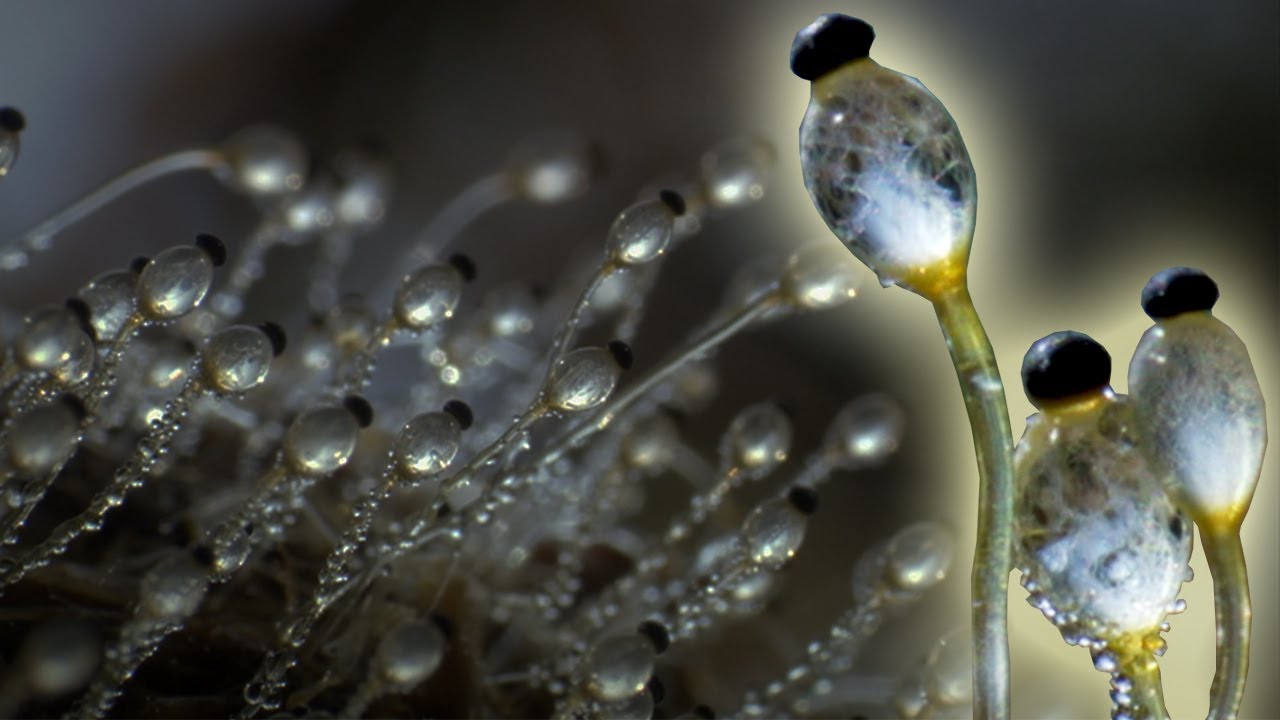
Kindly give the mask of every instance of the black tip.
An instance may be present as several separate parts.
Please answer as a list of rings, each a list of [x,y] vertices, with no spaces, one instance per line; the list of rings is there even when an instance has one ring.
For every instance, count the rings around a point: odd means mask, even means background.
[[[677,217],[684,215],[686,211],[686,203],[683,197],[677,192],[670,190],[661,190],[659,193],[659,198],[671,211]]]
[[[1187,267],[1175,267],[1160,271],[1148,281],[1142,292],[1141,303],[1144,311],[1155,321],[1188,312],[1211,310],[1219,298],[1219,291],[1215,282],[1201,270]]]
[[[628,370],[634,365],[634,355],[629,345],[621,340],[613,340],[608,343],[607,348],[617,364],[623,371]]]
[[[1062,399],[1105,388],[1110,383],[1111,359],[1105,348],[1088,336],[1074,331],[1059,331],[1039,340],[1027,351],[1022,368],[1022,378],[1026,394],[1033,403]]]
[[[15,108],[6,106],[0,109],[0,128],[13,133],[22,132],[26,126],[25,116]]]
[[[140,274],[150,262],[150,258],[143,256],[138,256],[132,260],[129,266],[130,271],[136,274]]]
[[[438,628],[447,641],[453,638],[454,631],[454,625],[450,618],[443,614],[438,612],[432,612],[429,617],[429,621]]]
[[[454,399],[446,402],[442,408],[444,412],[452,416],[463,430],[468,429],[473,425],[474,417],[472,410],[468,404],[460,400]]]
[[[77,297],[73,297],[65,300],[65,306],[77,319],[82,330],[88,335],[90,339],[96,342],[97,338],[96,333],[91,321],[91,309],[85,301]]]
[[[87,415],[87,409],[82,400],[77,396],[69,393],[62,395],[59,399],[61,403],[69,409],[76,416],[77,420],[83,421]]]
[[[661,704],[665,698],[665,686],[659,678],[652,676],[646,687],[651,696],[654,706],[662,705]]]
[[[798,485],[791,488],[788,492],[787,498],[791,505],[798,511],[806,516],[811,515],[815,512],[818,506],[818,495],[813,489],[808,487]]]
[[[287,337],[284,330],[277,324],[273,322],[264,322],[257,327],[266,335],[270,341],[275,356],[281,355],[287,347]]]
[[[226,262],[227,250],[224,242],[214,235],[202,233],[196,236],[195,244],[208,255],[210,261],[214,267],[220,267]]]
[[[215,558],[213,551],[208,545],[201,544],[193,547],[191,552],[193,557],[197,563],[203,567],[208,567],[212,566]]]
[[[447,502],[442,502],[436,510],[435,515],[437,520],[448,517],[453,511],[451,505]]]
[[[477,273],[475,264],[469,257],[460,253],[451,256],[448,261],[451,265],[457,269],[467,283],[474,280]]]
[[[832,13],[820,16],[796,35],[791,50],[790,66],[793,73],[802,79],[812,81],[849,62],[867,57],[875,36],[874,30],[866,22],[839,13]]]
[[[656,653],[660,655],[664,653],[670,645],[670,635],[668,629],[660,622],[653,620],[646,620],[638,626],[637,631],[651,642]]]
[[[374,417],[374,411],[370,403],[364,398],[358,395],[349,395],[343,399],[343,406],[353,417],[361,428],[366,428],[370,426]]]
[[[691,709],[691,713],[698,718],[705,720],[715,720],[716,715],[713,709],[706,705],[700,704]]]

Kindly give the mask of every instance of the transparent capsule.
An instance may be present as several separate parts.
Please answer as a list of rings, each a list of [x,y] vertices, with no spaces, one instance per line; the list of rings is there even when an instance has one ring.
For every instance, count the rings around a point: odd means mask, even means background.
[[[956,123],[941,102],[916,79],[880,66],[867,56],[874,34],[863,21],[838,15],[826,15],[798,34],[792,53],[792,70],[811,83],[811,99],[799,133],[803,176],[812,201],[833,233],[887,285],[897,284],[929,296],[940,277],[962,277],[967,262],[977,203],[975,173]]]
[[[789,498],[773,498],[756,507],[744,521],[741,537],[752,562],[770,569],[778,569],[793,557],[803,542],[807,526],[808,514]]]
[[[840,466],[847,469],[881,466],[898,448],[906,425],[905,413],[899,402],[890,396],[882,393],[872,393],[857,398],[845,405],[837,414],[826,432],[825,445],[839,457]]]
[[[80,439],[81,425],[85,411],[79,400],[71,396],[65,396],[63,400],[35,407],[19,415],[8,428],[6,440],[9,461],[15,470],[35,476],[42,475],[62,463],[76,448]]]
[[[789,258],[781,283],[781,288],[785,301],[796,307],[808,310],[817,310],[836,306],[856,297],[858,285],[856,264],[849,255],[833,243],[824,242],[807,245]]]
[[[45,696],[58,696],[77,690],[85,685],[100,662],[102,651],[101,637],[90,623],[71,620],[56,620],[44,623],[34,628],[24,640],[18,662],[26,682],[35,693]]]
[[[1047,616],[1079,619],[1069,630],[1091,638],[1152,631],[1161,625],[1180,592],[1191,549],[1189,525],[1163,492],[1128,429],[1131,408],[1127,398],[1111,395],[1109,389],[1092,397],[1084,396],[1070,409],[1052,407],[1030,418],[1016,455],[1015,552],[1023,572],[1036,587],[1034,598]]]
[[[146,264],[137,278],[136,289],[137,309],[150,319],[162,321],[175,319],[191,311],[204,299],[212,282],[214,262],[210,255],[200,248],[193,246],[176,246],[160,252]]]
[[[381,224],[389,204],[392,190],[392,181],[390,165],[382,152],[373,148],[366,147],[348,149],[338,154],[333,161],[333,169],[339,180],[337,191],[333,204],[336,220],[345,227],[363,232],[371,230]]]
[[[792,444],[792,423],[786,412],[775,403],[764,402],[751,405],[739,412],[732,421],[722,441],[722,454],[727,462],[756,476],[762,476],[770,472],[787,459]]]
[[[598,347],[587,347],[571,351],[558,361],[550,376],[546,390],[546,402],[552,408],[566,412],[578,412],[598,406],[605,401],[614,390],[623,369],[615,353],[606,348]]]
[[[637,693],[626,698],[610,702],[597,702],[591,717],[596,717],[602,720],[650,720],[653,716],[655,710],[656,700],[651,688],[643,692]]]
[[[529,137],[513,149],[508,165],[515,190],[522,197],[538,204],[555,204],[575,199],[582,196],[599,173],[600,161],[598,149],[578,134],[568,131],[549,131]]]
[[[354,451],[360,426],[358,420],[347,408],[330,406],[312,409],[300,415],[290,426],[284,438],[283,448],[286,461],[295,472],[312,476],[323,476],[334,472],[346,464]]]
[[[775,162],[775,149],[767,141],[757,137],[734,138],[718,144],[702,157],[699,167],[699,177],[708,203],[713,207],[722,209],[748,205],[758,201],[764,197],[766,188],[765,181]]]
[[[25,119],[21,112],[13,107],[0,107],[0,177],[6,176],[15,164],[20,152],[20,134],[25,128]]]
[[[424,267],[406,276],[398,287],[394,301],[394,310],[397,320],[406,328],[422,330],[452,316],[461,294],[465,276],[452,264],[438,264]]]
[[[405,424],[395,441],[392,452],[398,470],[403,476],[414,480],[432,475],[445,469],[453,460],[459,449],[463,427],[453,415],[447,412],[428,412],[414,417]]]
[[[1210,313],[1218,291],[1201,271],[1175,267],[1153,277],[1143,303],[1157,323],[1145,332],[1129,365],[1129,385],[1140,432],[1136,433],[1148,457],[1170,490],[1198,519],[1215,517],[1229,524],[1240,521],[1251,503],[1267,442],[1265,407],[1261,389],[1245,345],[1229,327]]]
[[[65,307],[49,306],[34,311],[26,318],[14,344],[15,358],[26,368],[51,372],[74,361],[85,352],[84,344],[88,339],[75,315]],[[92,353],[92,343],[88,351]]]
[[[230,394],[243,393],[262,383],[266,378],[278,345],[273,340],[272,333],[261,328],[241,325],[235,325],[220,331],[209,340],[202,353],[202,373],[205,380],[215,392]]]
[[[954,551],[954,543],[949,531],[938,523],[922,522],[908,526],[894,535],[887,547],[887,560],[886,569],[887,577],[897,588],[913,592],[923,591],[943,581],[949,571]]]
[[[138,276],[130,270],[118,270],[105,273],[96,277],[78,291],[77,296],[88,306],[90,322],[96,334],[97,339],[101,341],[111,341],[115,339],[126,322],[133,314],[135,306],[135,295],[134,291]]]
[[[148,386],[159,389],[163,389],[180,386],[189,376],[193,358],[194,348],[186,344],[166,343],[157,348],[148,368],[146,378]]]
[[[637,265],[650,262],[664,252],[672,237],[675,218],[684,212],[683,201],[678,194],[665,190],[659,200],[640,202],[624,210],[616,219],[610,229],[606,241],[606,252],[612,261],[622,265]]]
[[[618,701],[643,692],[653,673],[656,655],[654,645],[645,636],[636,633],[608,637],[597,643],[588,653],[584,661],[586,672],[586,688],[593,697],[605,701]]]
[[[308,159],[306,149],[292,133],[276,126],[258,125],[241,130],[225,141],[221,148],[227,159],[226,168],[218,174],[219,179],[238,192],[257,197],[269,197],[287,194],[301,189],[307,177]]]
[[[446,638],[439,628],[429,621],[413,620],[401,623],[388,632],[379,643],[375,660],[382,679],[389,684],[404,688],[412,688],[430,677],[440,665],[446,648]]]
[[[143,578],[140,590],[140,613],[153,620],[164,623],[181,622],[193,614],[199,606],[208,588],[208,583],[204,569],[187,553],[178,553],[159,561]]]

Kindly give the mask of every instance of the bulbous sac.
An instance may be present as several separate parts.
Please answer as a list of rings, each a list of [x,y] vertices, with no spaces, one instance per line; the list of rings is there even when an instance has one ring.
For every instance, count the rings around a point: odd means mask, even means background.
[[[417,416],[408,421],[395,441],[392,451],[400,474],[411,481],[443,471],[453,460],[461,443],[461,427],[453,416],[443,412],[429,412]]]
[[[249,326],[232,326],[220,332],[210,340],[203,353],[202,365],[204,378],[214,391],[222,393],[240,393],[256,387],[266,379],[274,355],[271,341],[263,331]]]
[[[134,288],[138,276],[128,270],[117,270],[105,273],[96,277],[82,288],[77,295],[90,308],[90,322],[99,340],[105,342],[113,341],[134,311]]]
[[[6,442],[9,461],[15,470],[33,475],[44,473],[59,465],[75,450],[80,437],[80,419],[72,408],[65,403],[55,402],[36,407],[21,414],[13,421],[8,429]]]
[[[1155,633],[1174,606],[1182,584],[1189,576],[1188,560],[1191,552],[1191,527],[1161,488],[1134,439],[1131,402],[1118,396],[1095,409],[1057,418],[1054,414],[1033,416],[1016,452],[1015,553],[1035,605],[1067,634],[1104,639]]]
[[[423,267],[406,276],[397,290],[394,302],[394,311],[399,322],[408,329],[422,330],[451,317],[461,295],[464,278],[453,265],[441,264]]]
[[[1228,522],[1239,522],[1251,502],[1267,440],[1265,408],[1258,380],[1244,345],[1230,328],[1206,312],[1193,312],[1160,322],[1144,334],[1129,367],[1129,379],[1142,448],[1171,493],[1180,498],[1198,522],[1210,515]]]
[[[194,246],[179,246],[167,249],[158,254],[144,267],[139,275],[136,286],[138,309],[152,320],[162,321],[175,319],[191,311],[203,300],[212,282],[213,266],[207,254]]]
[[[308,158],[306,150],[296,136],[282,128],[266,125],[246,127],[224,142],[222,149],[227,158],[227,165],[218,174],[220,179],[238,192],[257,197],[277,196],[296,191],[302,187],[307,177]]]
[[[607,349],[596,347],[578,348],[565,355],[557,364],[551,375],[546,394],[547,404],[554,409],[565,412],[577,412],[593,408],[605,402],[614,389],[621,375],[621,370]]]
[[[940,275],[962,275],[976,218],[976,186],[973,168],[956,124],[943,105],[917,79],[883,68],[868,58],[851,63],[816,80],[800,133],[801,162],[806,186],[817,209],[834,234],[887,285],[897,284],[928,297]]]
[[[346,464],[354,451],[359,427],[356,420],[347,409],[339,407],[322,407],[305,412],[292,423],[284,439],[284,452],[289,465],[297,472],[308,475],[325,475],[336,471]]]

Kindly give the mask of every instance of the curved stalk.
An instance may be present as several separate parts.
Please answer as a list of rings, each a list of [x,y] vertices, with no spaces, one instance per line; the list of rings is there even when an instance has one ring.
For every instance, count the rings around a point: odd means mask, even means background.
[[[1013,446],[1004,389],[991,345],[965,285],[961,283],[932,300],[956,370],[971,426],[979,471],[977,536],[972,578],[972,614],[974,653],[974,715],[983,718],[1008,718],[1009,697],[1009,664],[1007,630],[1007,589],[1011,560],[1013,485]]]
[[[1214,720],[1224,720],[1237,717],[1248,673],[1252,613],[1247,569],[1238,527],[1202,530],[1201,538],[1213,580],[1216,622],[1216,668],[1211,690],[1211,703],[1208,717]]]

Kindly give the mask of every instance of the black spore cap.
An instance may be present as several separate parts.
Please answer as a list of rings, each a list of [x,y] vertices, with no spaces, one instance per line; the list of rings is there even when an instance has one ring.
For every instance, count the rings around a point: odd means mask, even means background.
[[[77,419],[83,421],[87,415],[87,409],[81,399],[75,395],[67,393],[60,396],[59,401],[71,411],[75,415]]]
[[[805,486],[797,485],[788,490],[787,498],[790,503],[797,511],[806,516],[811,515],[815,512],[818,506],[818,496],[815,490]]]
[[[628,344],[620,340],[613,340],[608,343],[607,348],[618,366],[623,370],[628,370],[634,365],[634,356],[633,352]]]
[[[820,16],[796,35],[791,48],[790,66],[793,73],[802,79],[812,81],[849,62],[867,57],[875,36],[874,30],[867,22],[838,13],[832,13]]]
[[[465,254],[458,253],[451,256],[448,261],[462,276],[465,282],[470,282],[475,279],[477,272],[474,262]]]
[[[666,627],[661,623],[655,620],[646,620],[638,626],[637,632],[650,641],[656,654],[663,654],[668,648],[670,644],[670,634]]]
[[[352,394],[345,397],[343,401],[343,407],[353,416],[360,428],[365,428],[372,424],[374,416],[374,410],[368,400],[361,396]]]
[[[685,200],[680,194],[672,190],[668,190],[664,189],[659,192],[659,198],[671,211],[677,217],[684,215],[687,209]]]
[[[25,129],[26,123],[24,115],[15,108],[6,106],[0,108],[0,128],[7,131],[15,133],[20,132]]]
[[[227,251],[225,243],[219,238],[211,234],[203,233],[196,236],[195,244],[208,255],[210,261],[214,267],[220,267],[225,263],[227,255]]]
[[[281,355],[287,347],[287,337],[282,327],[276,323],[267,321],[261,324],[257,327],[268,337],[275,357]]]
[[[1060,400],[1109,386],[1111,370],[1111,358],[1107,351],[1091,337],[1075,331],[1060,331],[1047,336],[1034,343],[1024,357],[1022,372],[1023,385],[1028,398],[1039,408],[1042,401]]]
[[[1149,280],[1142,291],[1141,302],[1144,311],[1155,321],[1189,312],[1211,310],[1219,298],[1218,286],[1209,276],[1199,269],[1184,267],[1174,267],[1160,271]]]
[[[133,259],[130,264],[130,269],[133,273],[138,274],[150,263],[150,258],[143,256],[138,256]]]
[[[88,335],[90,339],[96,342],[97,338],[96,331],[91,321],[92,312],[90,306],[82,299],[77,297],[67,298],[64,304],[67,309],[74,315],[82,330]]]
[[[466,430],[470,428],[474,421],[473,411],[467,403],[463,401],[455,399],[451,399],[445,403],[442,409],[446,413],[452,416],[458,423],[462,430]]]
[[[431,623],[437,627],[446,640],[452,639],[454,632],[454,623],[447,615],[437,612],[432,612],[428,618]]]

